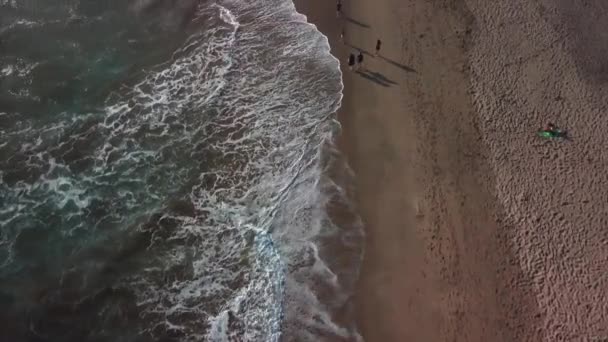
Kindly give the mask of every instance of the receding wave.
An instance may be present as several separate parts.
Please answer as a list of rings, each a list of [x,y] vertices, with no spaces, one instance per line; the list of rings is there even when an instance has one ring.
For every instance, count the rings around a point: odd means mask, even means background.
[[[11,56],[0,74],[13,82],[9,93],[13,105],[0,109],[0,226],[0,297],[3,320],[16,322],[13,329],[3,333],[8,337],[37,336],[49,341],[230,341],[308,341],[360,339],[347,311],[361,255],[362,232],[339,179],[330,176],[345,170],[332,142],[339,127],[334,115],[341,101],[342,84],[338,63],[330,54],[327,39],[295,11],[291,1],[205,1],[197,4],[188,35],[163,63],[145,68],[117,84],[108,81],[102,102],[86,105],[86,94],[77,100],[58,96],[52,107],[27,84],[46,62]],[[0,31],[35,30],[50,24],[30,24],[23,20]],[[107,63],[101,73],[134,74],[118,64]]]

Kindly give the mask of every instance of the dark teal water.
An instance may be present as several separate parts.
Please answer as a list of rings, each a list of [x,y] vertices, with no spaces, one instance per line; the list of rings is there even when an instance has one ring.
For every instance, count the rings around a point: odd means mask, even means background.
[[[324,208],[331,202],[342,201],[340,188],[322,173],[331,161],[331,142],[338,126],[333,117],[341,98],[340,72],[325,38],[294,11],[292,2],[280,0],[244,2],[144,0],[118,1],[73,0],[69,1],[0,1],[0,271],[0,341],[202,341],[353,340],[358,336],[351,322],[341,327],[332,322],[333,310],[342,311],[352,288],[360,255],[360,226],[336,227]],[[342,252],[333,257],[329,249]]]
[[[2,77],[0,84],[0,167],[2,178],[0,190],[0,220],[2,224],[0,239],[0,292],[3,341],[81,341],[90,340],[127,341],[151,337],[140,332],[149,329],[140,319],[141,310],[133,291],[116,283],[125,272],[145,266],[146,253],[144,249],[151,241],[151,234],[135,227],[148,219],[148,210],[163,207],[162,201],[174,194],[179,199],[178,191],[152,197],[136,188],[151,185],[169,171],[161,166],[154,172],[139,172],[147,160],[134,158],[111,170],[100,164],[95,155],[111,139],[111,127],[103,127],[107,101],[112,92],[117,92],[140,79],[145,70],[167,61],[193,30],[189,25],[193,17],[193,2],[184,11],[159,7],[136,8],[126,1],[43,2],[39,1],[21,6],[2,5],[0,14],[2,24],[0,66]],[[130,143],[117,135],[120,144]],[[117,191],[126,192],[128,196],[120,196]],[[159,331],[160,339],[168,332]],[[154,162],[147,164],[154,169]]]

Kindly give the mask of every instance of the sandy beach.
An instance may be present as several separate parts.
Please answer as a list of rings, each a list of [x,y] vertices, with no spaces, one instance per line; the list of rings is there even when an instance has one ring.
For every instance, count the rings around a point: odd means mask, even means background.
[[[359,330],[366,341],[608,341],[608,206],[607,139],[601,130],[608,125],[604,112],[608,99],[606,80],[608,40],[602,30],[608,9],[602,1],[514,1],[497,3],[478,0],[458,1],[404,0],[344,1],[342,18],[337,19],[334,1],[296,0],[297,7],[330,39],[334,55],[343,63],[345,95],[339,116],[343,129],[339,144],[355,173],[356,201],[366,229],[366,251],[355,301]],[[535,133],[549,121],[568,131],[568,139],[544,140]],[[365,54],[365,71],[349,71],[345,63],[349,53],[360,50]],[[379,57],[372,56],[376,38],[384,42]],[[344,29],[345,42],[338,38]]]

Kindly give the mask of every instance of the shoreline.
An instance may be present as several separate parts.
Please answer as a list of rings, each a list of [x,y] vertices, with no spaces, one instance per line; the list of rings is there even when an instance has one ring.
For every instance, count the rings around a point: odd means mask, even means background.
[[[366,233],[365,254],[354,304],[360,333],[366,341],[531,341],[601,341],[608,339],[608,297],[603,289],[608,288],[608,179],[606,171],[608,141],[605,132],[608,122],[605,112],[608,95],[608,63],[605,59],[608,42],[601,25],[608,19],[608,9],[599,2],[574,3],[565,1],[544,2],[526,1],[493,4],[480,0],[413,0],[343,1],[344,19],[336,19],[335,2],[295,0],[296,7],[329,38],[333,54],[343,63],[344,97],[338,117],[343,129],[337,143],[355,174],[355,199]],[[367,54],[365,73],[348,71],[344,66],[348,52],[373,51],[376,39],[383,40],[380,58]],[[550,122],[567,131],[567,139],[543,140],[536,131]],[[346,33],[345,45],[338,38],[342,27]]]
[[[365,254],[354,304],[359,331],[366,341],[511,341],[530,336],[537,322],[533,320],[526,322],[517,312],[536,312],[534,300],[527,291],[514,291],[500,284],[525,281],[506,237],[499,232],[500,213],[491,191],[494,182],[486,151],[480,147],[481,136],[469,89],[467,45],[472,29],[472,20],[465,6],[446,8],[415,0],[401,6],[390,0],[372,5],[353,0],[343,5],[345,18],[337,20],[334,2],[295,0],[296,8],[328,38],[334,55],[340,60],[345,88],[342,107],[337,114],[343,129],[336,143],[355,172],[355,201],[365,224],[366,236]],[[364,50],[368,72],[364,75],[355,73],[344,67],[347,54],[357,48]],[[375,43],[375,34],[384,41],[381,56],[375,59],[370,55]],[[401,25],[407,21],[411,27],[424,24],[423,32],[415,36]],[[345,45],[338,40],[342,25],[346,34]],[[400,39],[415,47],[395,46]],[[442,44],[423,45],[431,39]],[[462,115],[455,117],[452,113],[453,108]],[[412,50],[423,51],[421,55],[414,54]],[[417,17],[410,13],[416,8]]]

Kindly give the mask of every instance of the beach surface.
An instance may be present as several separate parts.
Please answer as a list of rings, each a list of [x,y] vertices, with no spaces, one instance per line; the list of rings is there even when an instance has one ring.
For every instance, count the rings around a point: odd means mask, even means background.
[[[498,3],[476,0],[463,1],[381,0],[370,2],[356,0],[344,1],[342,18],[336,18],[335,1],[296,0],[296,5],[329,39],[335,56],[341,60],[346,88],[339,118],[343,128],[339,143],[356,175],[356,201],[366,228],[366,249],[355,304],[360,332],[366,341],[604,341],[608,339],[608,209],[607,138],[602,129],[608,126],[608,117],[603,115],[608,101],[606,53],[608,42],[601,25],[608,15],[608,8],[602,1],[513,1]],[[568,132],[568,139],[544,140],[535,133],[550,121]],[[348,54],[361,50],[365,55],[364,70],[352,71],[345,65]],[[383,42],[379,57],[372,56],[377,38]]]

